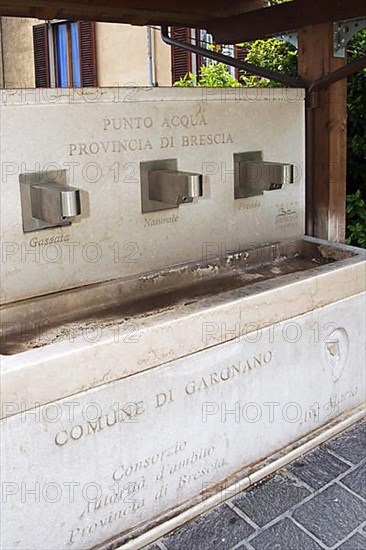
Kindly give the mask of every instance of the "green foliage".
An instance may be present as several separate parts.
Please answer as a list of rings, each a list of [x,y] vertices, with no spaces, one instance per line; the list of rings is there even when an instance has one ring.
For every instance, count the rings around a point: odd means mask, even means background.
[[[231,74],[228,69],[227,66],[222,63],[215,62],[211,62],[206,66],[201,66],[197,83],[196,78],[192,73],[188,73],[173,85],[175,86],[186,87],[196,86],[195,85],[202,87],[240,87],[241,85]]]
[[[199,86],[212,87],[240,87],[241,85],[231,74],[228,69],[227,66],[222,63],[213,62],[206,66],[202,66],[200,69],[200,73]]]
[[[366,198],[366,168],[365,164],[366,154],[366,69],[361,72],[352,76],[348,82],[348,161],[347,172],[348,192],[355,193],[359,189],[363,198]],[[366,29],[357,34],[349,44],[348,51],[348,57],[350,62],[366,54]]]
[[[347,198],[347,243],[366,248],[366,125],[366,69],[348,79],[348,109],[347,176],[347,186],[349,194]],[[366,29],[356,35],[348,45],[348,58],[350,62],[366,54]]]
[[[297,76],[297,51],[295,47],[288,43],[274,38],[270,38],[266,40],[258,40],[251,43],[242,44],[248,51],[245,61],[255,65],[269,69],[273,71],[289,75],[295,77]],[[285,86],[283,84],[243,72],[241,78],[246,86],[263,87],[271,87],[276,88]],[[274,5],[284,3],[292,0],[270,0],[270,4]]]
[[[246,62],[278,72],[293,76],[297,76],[297,51],[292,45],[274,38],[266,40],[257,40],[251,44],[249,43],[242,44],[241,46],[247,49],[248,53],[246,57]],[[283,85],[271,80],[243,72],[241,78],[246,86],[263,87],[279,87]]]
[[[353,245],[366,248],[366,201],[362,198],[360,189],[356,193],[347,196],[347,238],[346,242]]]
[[[173,84],[174,86],[181,87],[192,87],[196,85],[196,79],[195,75],[189,72],[181,78]]]

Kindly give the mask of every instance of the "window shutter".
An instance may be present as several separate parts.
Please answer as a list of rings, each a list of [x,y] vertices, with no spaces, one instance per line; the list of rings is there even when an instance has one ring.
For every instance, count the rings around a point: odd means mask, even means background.
[[[33,41],[34,49],[35,71],[36,88],[41,88],[50,87],[50,75],[49,52],[48,27],[45,23],[41,25],[37,25],[33,27]]]
[[[200,72],[200,67],[202,66],[203,62],[203,57],[200,55],[196,55],[197,77],[198,76],[199,78]],[[201,34],[200,29],[195,29],[195,44],[199,46],[200,47],[202,47],[201,38]]]
[[[239,46],[235,46],[234,54],[236,58],[244,62],[247,55],[247,49],[244,48]],[[240,76],[242,75],[242,71],[238,69],[235,70],[236,79],[239,80]]]
[[[80,58],[81,87],[93,87],[97,86],[97,73],[96,52],[95,29],[95,22],[83,21],[79,21],[79,36]]]
[[[177,47],[172,47],[172,82],[173,84],[188,73],[192,71],[191,54],[187,51]],[[185,27],[172,27],[171,34],[172,34],[172,38],[183,42],[190,42],[190,29]]]

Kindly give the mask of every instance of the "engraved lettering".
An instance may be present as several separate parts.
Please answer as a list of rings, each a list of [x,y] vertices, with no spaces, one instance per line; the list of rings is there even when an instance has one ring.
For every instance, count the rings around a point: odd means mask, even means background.
[[[162,461],[166,458],[176,455],[185,450],[187,444],[186,440],[182,442],[176,442],[175,446],[170,447],[152,455],[135,463],[129,464],[128,465],[122,464],[117,467],[113,473],[112,477],[115,482],[118,482],[144,469],[148,468],[152,465]]]
[[[107,118],[103,120],[103,131],[110,130],[121,131],[119,130],[149,129],[153,127],[153,119],[150,117],[140,117],[120,118]]]
[[[40,247],[45,246],[52,244],[57,244],[65,242],[69,242],[71,236],[67,234],[65,235],[60,234],[60,235],[53,236],[45,238],[40,239],[37,237],[32,238],[29,243],[30,246],[34,248],[36,247]]]
[[[238,207],[238,210],[249,210],[253,209],[258,208],[262,205],[261,204],[260,200],[256,199],[244,199],[238,202],[240,202],[240,203]]]
[[[69,156],[95,155],[102,153],[111,153],[132,152],[150,150],[153,148],[149,139],[135,138],[130,139],[105,141],[86,143],[69,144]]]
[[[164,137],[164,136],[160,138],[160,148],[163,149],[167,148],[171,148],[175,146],[174,137]]]
[[[260,353],[253,357],[240,362],[237,364],[223,367],[220,371],[214,372],[197,380],[192,380],[188,382],[185,388],[185,393],[188,395],[192,395],[198,392],[209,388],[216,384],[228,381],[239,375],[243,374],[249,371],[269,364],[272,360],[273,356],[272,352],[268,350],[264,353]]]
[[[144,227],[151,227],[163,225],[168,224],[172,224],[178,222],[180,216],[176,215],[170,215],[172,216],[161,218],[145,218],[144,221]]]
[[[187,129],[197,126],[206,126],[207,124],[206,120],[203,114],[199,111],[196,115],[183,115],[179,116],[179,115],[168,116],[163,119],[161,126],[163,128],[176,128],[183,127]]]
[[[94,435],[106,428],[111,427],[118,423],[125,422],[137,422],[139,417],[145,413],[144,402],[140,401],[135,403],[129,403],[123,407],[119,405],[117,409],[111,409],[105,414],[99,417],[94,421],[89,421],[84,424],[79,424],[72,426],[69,430],[64,429],[57,433],[54,440],[57,446],[62,446],[71,441],[77,441],[88,435]]]
[[[200,146],[215,145],[219,145],[223,144],[234,143],[234,141],[230,133],[227,134],[223,133],[218,133],[214,134],[210,134],[188,135],[183,135],[181,139],[181,145],[184,147]]]

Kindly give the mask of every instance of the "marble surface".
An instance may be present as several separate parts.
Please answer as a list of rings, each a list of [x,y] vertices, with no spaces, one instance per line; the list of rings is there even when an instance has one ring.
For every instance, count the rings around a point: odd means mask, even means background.
[[[311,270],[281,277],[274,282],[270,280],[216,295],[188,304],[184,303],[149,316],[135,316],[124,322],[113,326],[91,323],[91,328],[77,335],[73,333],[63,341],[58,341],[23,352],[1,357],[1,402],[8,404],[1,407],[0,417],[10,416],[22,410],[32,409],[37,402],[41,405],[145,371],[160,365],[237,338],[249,331],[260,330],[267,326],[284,321],[365,292],[366,266],[364,256],[360,250],[359,255]],[[339,245],[341,252],[344,246]]]
[[[360,294],[320,308],[257,332],[150,370],[11,417],[2,421],[3,548],[47,550],[67,548],[88,549],[154,518],[199,495],[232,474],[250,465],[362,403],[365,389],[364,295]]]
[[[334,263],[216,294],[121,323],[116,337],[115,327],[100,323],[97,332],[82,334],[21,353],[1,357],[1,418],[4,548],[48,550],[89,549],[191,501],[216,484],[360,404],[364,398],[365,257],[360,254]],[[9,310],[22,299],[123,277],[130,277],[191,260],[206,258],[252,245],[298,237],[304,232],[304,95],[302,90],[93,89],[89,90],[4,90],[1,97],[2,185],[1,218],[2,253],[1,302]],[[23,234],[19,188],[19,174],[67,168],[71,184],[89,193],[85,217],[68,227]],[[169,211],[141,214],[139,162],[177,157],[179,169],[204,174],[204,197]],[[261,150],[267,160],[296,164],[296,183],[254,198],[234,200],[233,154]]]
[[[304,90],[242,90],[238,91],[201,89],[138,89],[56,90],[3,90],[1,98],[2,187],[1,218],[2,256],[1,303],[96,282],[140,273],[226,251],[236,251],[245,245],[280,240],[304,234]],[[19,175],[31,172],[44,172],[67,169],[69,184],[88,192],[88,200],[84,202],[85,217],[67,227],[23,233],[19,183]],[[178,158],[178,169],[204,175],[203,197],[178,208],[146,214],[141,213],[140,162]],[[263,151],[264,160],[295,164],[295,183],[257,197],[234,200],[233,154],[248,151]]]

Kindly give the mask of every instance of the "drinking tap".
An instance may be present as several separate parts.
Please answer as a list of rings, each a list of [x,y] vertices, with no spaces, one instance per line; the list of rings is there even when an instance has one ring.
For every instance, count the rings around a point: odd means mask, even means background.
[[[178,206],[179,204],[192,202],[194,198],[202,196],[202,175],[194,173],[170,170],[154,170],[149,173],[149,199],[158,201],[174,207]]]
[[[191,203],[197,198],[203,196],[203,179],[201,174],[193,172],[182,171],[178,170],[178,163],[177,159],[162,159],[164,160],[150,161],[140,163],[141,189],[141,200],[143,213],[176,208],[180,205],[186,203]]]
[[[261,151],[254,153],[247,153],[235,155],[235,198],[243,198],[251,196],[260,195],[265,191],[271,191],[281,189],[284,185],[294,183],[294,166],[288,163],[284,163],[263,161]]]
[[[49,227],[54,227],[68,225],[82,214],[81,190],[67,184],[66,171],[60,171],[56,177],[55,173],[49,174],[32,173],[22,174],[20,177],[20,185],[22,206],[23,222],[23,228],[25,232],[32,231]]]

